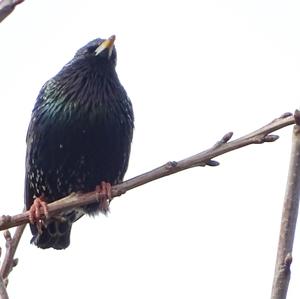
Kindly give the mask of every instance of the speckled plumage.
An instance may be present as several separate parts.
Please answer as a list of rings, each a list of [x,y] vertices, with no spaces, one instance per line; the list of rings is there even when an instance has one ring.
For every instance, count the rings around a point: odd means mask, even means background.
[[[59,73],[44,84],[37,98],[29,126],[26,140],[27,144],[25,185],[25,201],[27,209],[32,205],[34,198],[43,196],[48,204],[73,192],[85,192],[92,191],[102,180],[114,184],[122,180],[127,169],[133,130],[133,123],[134,119],[131,103],[124,89],[120,83],[115,69],[116,61],[116,48],[106,49],[99,54],[95,51],[104,40],[96,39],[79,50],[71,61],[65,65]],[[46,226],[39,233],[35,225],[31,225],[31,230],[33,235],[32,242],[39,247],[61,249],[66,248],[70,242],[70,234],[72,223],[85,213],[94,214],[99,211],[99,205],[93,204],[76,210],[67,212],[46,222]]]

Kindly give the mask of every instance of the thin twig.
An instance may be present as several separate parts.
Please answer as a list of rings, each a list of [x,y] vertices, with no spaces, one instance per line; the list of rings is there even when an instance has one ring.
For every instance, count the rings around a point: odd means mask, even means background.
[[[6,251],[4,259],[1,266],[0,273],[0,299],[8,299],[8,296],[6,288],[8,284],[8,275],[17,264],[18,263],[18,259],[14,258],[15,253],[17,249],[18,245],[23,233],[26,226],[26,224],[25,224],[18,226],[15,231],[13,238],[11,238],[11,234],[7,229],[4,233],[4,236],[6,240]],[[2,251],[3,250],[0,250],[0,256]]]
[[[252,144],[258,144],[266,142],[272,142],[278,139],[278,135],[270,135],[270,133],[295,123],[294,116],[289,113],[285,113],[285,114],[263,127],[234,141],[228,142],[232,136],[232,133],[228,133],[218,142],[211,148],[195,155],[177,162],[169,162],[155,169],[126,181],[112,187],[112,197],[117,197],[132,189],[152,181],[192,167],[209,165],[211,166],[218,165],[218,162],[211,160],[213,158],[245,146]],[[97,202],[99,198],[99,194],[96,191],[83,194],[72,194],[60,200],[54,202],[48,205],[50,217],[69,209]],[[29,222],[29,212],[24,213],[12,216],[2,216],[0,219],[0,230],[3,230]],[[44,215],[42,209],[40,215]]]
[[[4,0],[0,1],[0,22],[2,22],[6,17],[10,15],[17,5],[25,1],[23,0]]]
[[[292,262],[292,252],[297,219],[298,214],[300,190],[300,111],[295,111],[295,120],[297,124],[294,126],[293,133],[292,145],[290,163],[283,209],[281,223],[275,270],[273,282],[271,299],[285,299],[287,294],[290,278],[290,266]]]
[[[20,240],[26,225],[27,224],[24,224],[17,227],[13,237],[12,239],[10,232],[7,229],[4,233],[4,234],[6,241],[6,251],[4,259],[2,263],[0,271],[0,275],[3,279],[5,284],[7,285],[8,281],[8,276],[11,271],[17,264],[19,259],[15,259],[14,256],[18,246]]]
[[[0,299],[9,299],[4,281],[0,275]]]
[[[2,22],[6,17],[10,15],[17,5],[18,5],[25,1],[26,0],[1,0],[0,3],[0,22]]]

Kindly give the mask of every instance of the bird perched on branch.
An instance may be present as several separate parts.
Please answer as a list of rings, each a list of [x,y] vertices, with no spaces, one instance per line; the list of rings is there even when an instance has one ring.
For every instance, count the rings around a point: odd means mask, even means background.
[[[25,203],[30,215],[31,229],[33,236],[31,242],[41,248],[48,248],[63,249],[69,246],[72,223],[85,214],[93,215],[99,212],[107,213],[111,194],[111,185],[121,182],[127,169],[133,132],[134,120],[131,102],[119,80],[115,69],[116,65],[115,35],[107,39],[95,39],[77,51],[73,59],[63,67],[60,72],[44,84],[37,98],[32,114],[26,138],[27,145],[25,185]],[[76,209],[64,212],[58,216],[45,220],[41,220],[40,209],[47,215],[47,204],[66,196],[73,192],[88,192],[96,189],[99,193],[99,204],[92,204]]]

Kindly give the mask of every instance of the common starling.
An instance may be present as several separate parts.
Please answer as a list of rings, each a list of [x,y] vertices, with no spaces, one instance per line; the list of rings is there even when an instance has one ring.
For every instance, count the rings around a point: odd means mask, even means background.
[[[48,248],[63,249],[69,246],[72,223],[85,214],[94,215],[99,212],[106,213],[108,209],[111,185],[121,182],[127,169],[133,133],[134,121],[132,106],[125,90],[119,80],[115,69],[116,65],[116,50],[114,45],[115,35],[105,40],[101,39],[93,40],[77,51],[73,59],[64,66],[59,73],[44,84],[37,98],[32,114],[26,138],[27,145],[26,160],[25,191],[25,201],[26,207],[30,212],[30,226],[33,237],[31,242],[43,249]],[[40,212],[41,207],[47,214],[47,204],[66,196],[73,192],[89,192],[96,189],[102,194],[100,203],[92,204],[65,212],[55,217],[41,221]]]

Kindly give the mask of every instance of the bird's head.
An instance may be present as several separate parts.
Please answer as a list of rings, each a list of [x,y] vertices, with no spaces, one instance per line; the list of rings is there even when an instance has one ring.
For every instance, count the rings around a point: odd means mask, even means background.
[[[96,60],[100,62],[108,62],[114,65],[115,67],[116,63],[116,50],[114,44],[115,39],[115,35],[113,35],[107,39],[101,39],[99,38],[89,42],[89,43],[84,46],[77,51],[74,58],[77,59],[82,59],[91,58]]]

